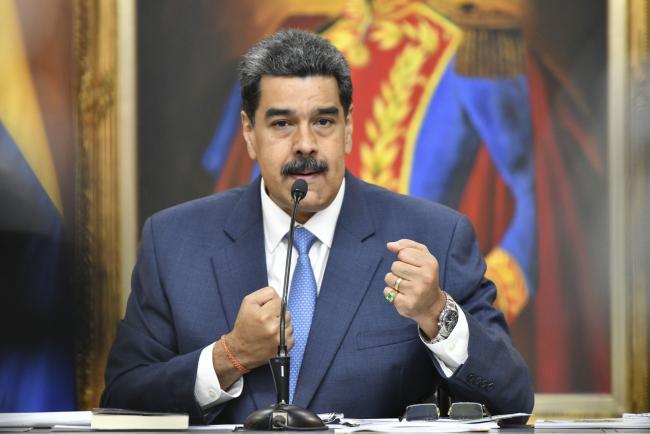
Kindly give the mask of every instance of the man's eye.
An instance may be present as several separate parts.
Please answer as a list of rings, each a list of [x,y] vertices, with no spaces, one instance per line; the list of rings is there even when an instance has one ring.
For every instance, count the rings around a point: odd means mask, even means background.
[[[316,122],[321,126],[328,126],[333,124],[334,123],[333,120],[326,118],[321,118]]]
[[[279,120],[272,123],[272,126],[280,128],[284,128],[288,126],[289,125],[288,121],[284,120]]]

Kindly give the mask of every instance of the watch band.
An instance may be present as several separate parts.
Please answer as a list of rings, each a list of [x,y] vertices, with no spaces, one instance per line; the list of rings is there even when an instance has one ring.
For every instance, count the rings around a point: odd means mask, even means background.
[[[455,327],[458,321],[458,307],[456,303],[448,293],[444,292],[446,301],[445,300],[445,305],[438,318],[438,334],[429,342],[432,344],[442,341],[449,337],[449,336]]]

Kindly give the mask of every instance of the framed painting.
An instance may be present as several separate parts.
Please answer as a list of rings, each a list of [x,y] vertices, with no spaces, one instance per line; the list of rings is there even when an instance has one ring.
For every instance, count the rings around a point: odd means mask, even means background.
[[[488,263],[488,276],[499,285],[497,304],[510,323],[513,339],[530,366],[537,393],[536,415],[604,415],[648,408],[648,304],[645,263],[648,259],[648,246],[634,236],[642,227],[640,217],[647,208],[646,150],[632,140],[631,131],[645,127],[632,113],[648,108],[641,103],[632,106],[633,95],[646,93],[642,64],[647,52],[648,6],[633,0],[524,1],[352,0],[306,2],[283,0],[281,9],[250,0],[191,3],[169,0],[137,2],[137,204],[139,226],[153,212],[180,202],[246,183],[259,173],[247,158],[239,128],[239,100],[236,70],[238,59],[252,43],[280,28],[297,27],[313,30],[330,39],[348,57],[355,85],[355,149],[346,164],[358,177],[396,191],[445,203],[467,214],[475,227]]]

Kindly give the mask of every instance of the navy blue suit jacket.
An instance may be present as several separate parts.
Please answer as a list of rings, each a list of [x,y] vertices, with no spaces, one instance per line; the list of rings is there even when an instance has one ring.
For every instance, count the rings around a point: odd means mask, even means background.
[[[346,192],[319,295],[295,395],[295,403],[317,412],[341,411],[348,417],[394,417],[401,414],[406,406],[429,397],[442,380],[456,400],[484,402],[492,413],[532,411],[533,394],[527,366],[512,345],[505,319],[492,305],[496,292],[494,285],[483,277],[485,266],[469,221],[461,214],[437,204],[400,195],[365,183],[346,173]],[[158,411],[188,411],[193,422],[241,423],[251,411],[276,402],[269,366],[261,366],[245,376],[242,396],[203,413],[196,402],[193,393],[200,350],[232,329],[243,296],[267,285],[259,179],[249,185],[173,207],[151,217],[145,222],[125,318],[119,324],[117,337],[109,357],[102,406]],[[386,242],[406,238],[425,244],[440,263],[440,286],[458,302],[467,316],[470,334],[468,360],[448,380],[419,338],[415,322],[399,315],[383,296],[384,278],[396,256],[386,249]]]

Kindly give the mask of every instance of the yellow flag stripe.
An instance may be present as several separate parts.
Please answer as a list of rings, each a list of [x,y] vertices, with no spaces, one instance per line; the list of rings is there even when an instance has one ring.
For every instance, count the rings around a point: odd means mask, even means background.
[[[59,213],[63,216],[63,211],[58,181],[40,109],[26,57],[20,24],[14,0],[0,0],[0,119],[8,130],[23,156]]]

